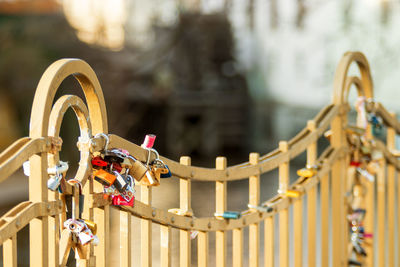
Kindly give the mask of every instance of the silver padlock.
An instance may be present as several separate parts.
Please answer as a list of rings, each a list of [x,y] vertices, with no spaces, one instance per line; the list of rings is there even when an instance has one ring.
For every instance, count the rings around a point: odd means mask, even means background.
[[[51,191],[56,191],[59,186],[64,174],[67,172],[68,168],[68,163],[66,162],[60,161],[59,164],[52,168],[48,168],[48,174],[50,175],[50,179],[48,180],[47,185],[48,189],[53,190]]]
[[[117,190],[121,193],[125,192],[128,185],[128,183],[125,179],[119,172],[115,171],[113,171],[113,172],[116,177],[116,178],[113,184]]]
[[[48,189],[53,190],[51,191],[56,191],[60,184],[61,180],[63,177],[64,176],[60,173],[55,175],[50,177],[51,178],[47,181],[47,185]]]

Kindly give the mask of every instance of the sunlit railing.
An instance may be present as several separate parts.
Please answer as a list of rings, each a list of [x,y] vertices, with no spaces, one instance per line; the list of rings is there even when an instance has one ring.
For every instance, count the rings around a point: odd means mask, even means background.
[[[191,234],[197,233],[197,266],[226,266],[227,256],[232,257],[233,266],[244,266],[244,254],[249,254],[248,266],[259,266],[262,259],[265,266],[288,266],[291,260],[295,266],[316,266],[319,257],[321,266],[347,266],[349,261],[367,266],[394,266],[399,249],[398,243],[400,231],[395,227],[397,220],[400,185],[396,180],[400,164],[395,146],[395,136],[400,133],[400,125],[394,114],[389,113],[381,104],[373,101],[372,82],[367,61],[362,53],[345,53],[335,75],[333,102],[322,110],[299,134],[289,141],[281,141],[277,149],[263,156],[251,152],[248,162],[228,167],[226,157],[217,157],[215,168],[192,167],[190,157],[181,157],[179,163],[163,157],[159,157],[170,169],[174,178],[180,180],[180,205],[175,213],[152,206],[152,186],[139,185],[141,198],[132,206],[112,206],[110,199],[103,197],[103,186],[92,179],[92,154],[108,148],[123,148],[141,162],[148,161],[148,150],[108,132],[106,110],[102,90],[95,74],[87,63],[74,59],[59,60],[48,68],[39,82],[32,109],[29,136],[18,140],[0,155],[0,181],[4,181],[27,161],[30,160],[29,201],[21,203],[0,218],[0,242],[3,246],[3,266],[18,266],[17,233],[25,226],[29,224],[31,266],[65,266],[70,247],[77,249],[78,240],[73,240],[66,244],[63,238],[63,222],[67,219],[65,196],[73,194],[77,200],[78,191],[66,183],[63,194],[47,190],[48,166],[55,166],[59,161],[60,142],[59,133],[63,115],[71,107],[77,116],[80,129],[79,147],[81,158],[75,178],[82,184],[85,204],[82,217],[97,223],[98,246],[89,242],[75,257],[78,266],[110,266],[111,257],[117,257],[121,266],[132,266],[132,233],[140,234],[140,266],[152,266],[152,246],[160,246],[161,266],[171,266],[171,242],[179,242],[180,266],[192,266]],[[198,218],[193,216],[191,206],[191,180],[215,182],[215,214],[220,216]],[[224,218],[227,207],[227,182],[244,179],[249,181],[249,209],[233,215],[230,219]],[[260,198],[260,175],[275,169],[279,169],[279,189],[276,196],[264,202]],[[78,80],[85,94],[87,106],[80,97],[65,94],[52,104],[62,80],[71,75]],[[347,102],[349,91],[353,86],[357,89],[359,100],[357,125],[350,126],[347,118],[350,106]],[[293,185],[289,183],[290,161],[305,151],[307,155],[307,167],[299,171],[299,177]],[[386,126],[386,144],[373,136],[373,129]],[[209,235],[215,231],[215,263],[209,257]],[[160,244],[152,244],[152,224],[160,224]],[[317,152],[318,139],[327,137],[331,144],[323,151]],[[357,63],[361,77],[346,75],[352,63]],[[119,255],[110,254],[110,245],[116,235],[120,246],[112,251],[119,251]],[[249,227],[249,252],[244,252],[244,230]],[[227,255],[227,235],[232,231],[232,255]],[[171,228],[179,229],[180,241],[171,239]],[[118,234],[110,235],[110,223],[113,219],[120,226],[112,227]],[[140,220],[140,228],[132,229],[132,216]],[[367,122],[366,114],[374,117],[376,121]],[[276,216],[280,222],[277,229],[274,222]],[[110,208],[117,217],[110,218]],[[365,254],[355,247],[358,243]],[[305,223],[307,236],[302,232]],[[292,251],[288,240],[293,240]],[[303,258],[307,253],[307,264]],[[386,227],[389,234],[385,237]],[[275,246],[277,238],[279,246]]]

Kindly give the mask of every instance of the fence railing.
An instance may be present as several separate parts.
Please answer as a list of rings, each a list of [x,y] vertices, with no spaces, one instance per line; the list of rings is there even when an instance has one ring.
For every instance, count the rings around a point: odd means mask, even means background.
[[[335,73],[333,102],[322,110],[299,134],[289,141],[281,141],[277,149],[263,156],[251,152],[248,162],[228,167],[226,157],[217,157],[215,169],[191,166],[191,157],[183,156],[179,162],[160,157],[168,166],[174,178],[179,179],[180,205],[177,213],[152,206],[152,187],[140,185],[140,200],[136,199],[133,207],[111,205],[110,198],[103,198],[103,185],[93,180],[91,160],[93,154],[107,148],[123,148],[140,161],[147,162],[149,151],[116,135],[108,134],[106,108],[101,87],[94,72],[86,62],[75,59],[65,59],[55,62],[46,70],[39,83],[32,107],[29,136],[18,140],[0,154],[0,183],[30,160],[29,201],[22,202],[0,218],[0,243],[3,247],[3,266],[18,266],[17,233],[29,223],[30,266],[65,266],[71,245],[75,250],[76,264],[80,266],[112,266],[112,258],[117,258],[120,266],[133,266],[132,235],[140,235],[140,266],[152,266],[152,246],[160,246],[160,262],[162,266],[171,266],[171,253],[173,241],[179,243],[179,266],[189,266],[196,263],[191,259],[193,241],[197,243],[197,266],[226,266],[227,257],[232,257],[233,266],[260,266],[261,261],[266,266],[331,266],[393,266],[400,261],[395,255],[400,253],[398,221],[400,184],[396,179],[400,166],[394,137],[400,133],[400,124],[393,113],[389,113],[382,105],[373,100],[373,88],[367,60],[360,52],[344,54]],[[66,183],[62,194],[48,190],[48,168],[58,164],[61,145],[59,133],[64,114],[71,107],[78,118],[80,130],[78,146],[80,153],[79,167],[75,177],[83,186],[84,202],[83,218],[96,222],[99,243],[95,246],[92,242],[80,247],[75,239],[65,243],[63,222],[67,219],[66,195],[74,195],[76,200],[79,192]],[[227,219],[220,216],[196,218],[192,215],[191,200],[191,180],[215,182],[215,214],[222,214],[227,211],[227,182],[245,179],[249,182],[249,209],[236,218]],[[274,198],[261,202],[260,175],[279,169],[279,190]],[[70,76],[75,76],[84,92],[86,103],[76,95],[65,95],[53,102],[61,81]],[[304,152],[307,154],[307,165],[293,184],[289,182],[291,160]],[[350,125],[348,118],[350,107],[348,100],[349,90],[355,86],[359,97],[357,125]],[[209,235],[215,231],[215,261],[209,258]],[[152,244],[153,224],[160,224],[160,244]],[[320,138],[329,138],[330,145],[322,151],[317,151],[317,143]],[[348,69],[353,62],[358,66],[360,77],[348,76]],[[373,132],[386,125],[386,136],[375,138]],[[249,242],[248,251],[244,251],[244,228],[248,228]],[[228,255],[227,237],[232,232],[232,255]],[[172,228],[179,229],[179,240],[172,240]],[[140,228],[132,228],[133,216],[140,221]],[[116,237],[120,247],[110,248]],[[196,241],[191,240],[191,233],[198,231]],[[110,235],[110,222],[114,232]],[[280,225],[274,224],[277,216]],[[243,259],[248,254],[248,264]],[[107,134],[108,141],[100,133]]]

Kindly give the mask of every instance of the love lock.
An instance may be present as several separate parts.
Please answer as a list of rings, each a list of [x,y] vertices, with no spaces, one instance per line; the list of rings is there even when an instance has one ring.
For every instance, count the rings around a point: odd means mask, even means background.
[[[301,177],[310,178],[317,174],[317,166],[308,166],[305,168],[300,169],[297,171],[297,175]]]
[[[287,189],[286,191],[278,190],[278,193],[281,194],[282,194],[290,198],[298,198],[301,194],[301,192],[294,190]]]
[[[94,179],[99,182],[105,186],[109,186],[113,185],[114,181],[116,180],[116,176],[102,169],[98,169],[93,172]]]
[[[71,204],[71,218],[66,220],[63,224],[64,229],[61,234],[60,241],[60,265],[65,266],[71,249],[75,249],[75,254],[78,259],[87,259],[88,257],[87,248],[89,243],[97,245],[99,241],[95,234],[97,230],[97,225],[93,222],[88,220],[84,220],[80,219],[80,211],[77,219],[77,201],[80,209],[82,197],[80,197],[82,188],[80,182],[74,179],[72,179],[67,182],[75,187],[73,188],[79,191],[78,199],[74,199],[77,197],[76,192],[73,200]]]
[[[134,206],[134,202],[135,184],[133,178],[129,175],[126,176],[127,185],[124,191],[117,194],[114,193],[112,196],[112,204],[118,206],[129,206],[133,207]]]
[[[239,219],[241,216],[241,212],[233,211],[225,211],[222,213],[214,213],[214,216],[218,219]]]

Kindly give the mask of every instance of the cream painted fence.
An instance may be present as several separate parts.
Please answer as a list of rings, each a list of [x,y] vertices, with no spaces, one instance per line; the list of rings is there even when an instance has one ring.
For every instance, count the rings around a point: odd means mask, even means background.
[[[191,180],[215,182],[215,213],[223,213],[227,208],[227,183],[236,180],[249,179],[249,204],[258,207],[250,209],[238,219],[222,219],[215,217],[198,218],[178,215],[152,206],[152,187],[140,186],[141,198],[135,201],[134,207],[113,207],[109,200],[103,198],[101,185],[91,178],[92,167],[90,162],[92,153],[104,149],[105,139],[94,137],[97,133],[106,133],[109,138],[109,148],[124,148],[141,161],[147,161],[148,151],[116,135],[108,134],[106,109],[102,91],[96,75],[86,62],[75,59],[65,59],[55,62],[46,70],[39,83],[32,107],[29,137],[21,138],[0,154],[0,182],[4,181],[28,160],[30,161],[29,200],[21,203],[0,218],[0,243],[3,247],[3,266],[18,266],[17,233],[25,226],[29,224],[31,266],[59,266],[65,255],[60,239],[62,223],[66,218],[64,203],[60,194],[47,189],[47,168],[59,161],[60,144],[59,131],[64,114],[69,108],[73,109],[78,119],[80,130],[78,146],[81,157],[75,178],[82,183],[85,200],[83,217],[97,222],[99,243],[96,247],[90,244],[85,254],[77,257],[77,266],[109,266],[111,236],[110,231],[110,209],[116,209],[119,217],[119,255],[122,266],[132,266],[132,231],[140,236],[141,266],[152,266],[152,246],[161,246],[161,266],[171,266],[171,242],[179,242],[180,266],[188,266],[192,264],[190,231],[197,231],[197,266],[225,266],[227,257],[233,257],[233,266],[242,266],[245,252],[249,255],[248,266],[259,266],[262,258],[265,266],[274,266],[275,257],[279,257],[279,266],[289,266],[289,256],[293,256],[293,266],[303,266],[303,254],[307,253],[308,262],[305,266],[316,266],[317,252],[323,266],[346,266],[353,253],[349,246],[349,224],[346,217],[349,212],[348,191],[355,185],[349,182],[349,166],[355,151],[348,139],[349,132],[365,131],[359,135],[383,156],[377,161],[378,165],[374,181],[361,180],[364,192],[361,197],[367,211],[364,221],[365,232],[374,233],[373,239],[363,244],[367,253],[366,257],[356,256],[366,266],[395,266],[395,255],[400,253],[396,240],[400,240],[396,224],[400,198],[396,198],[400,185],[396,180],[400,165],[395,147],[395,136],[400,133],[400,122],[379,103],[372,101],[366,102],[366,109],[380,117],[387,128],[386,144],[372,136],[370,123],[364,130],[348,126],[348,114],[350,107],[347,101],[350,88],[355,87],[359,95],[373,100],[373,88],[367,60],[360,52],[346,53],[340,62],[335,75],[333,102],[322,110],[299,134],[289,141],[281,141],[277,149],[263,156],[251,152],[248,162],[228,167],[225,157],[217,157],[215,169],[191,166],[191,157],[181,157],[180,162],[160,157],[169,166],[174,178],[180,181],[180,208],[183,212],[191,210]],[[279,169],[279,193],[267,202],[260,203],[260,175],[275,169]],[[310,178],[299,177],[295,183],[289,185],[289,169],[291,160],[305,151],[307,155],[307,165],[317,166]],[[65,95],[53,102],[61,82],[70,75],[76,78],[84,91],[87,107],[81,98],[73,95]],[[209,232],[216,232],[216,262],[210,262],[209,255]],[[318,154],[317,142],[326,133],[330,140],[330,146]],[[160,224],[160,244],[152,244],[152,224]],[[347,76],[350,64],[357,64],[361,77]],[[243,251],[244,230],[249,227],[249,251]],[[227,236],[232,231],[232,255],[227,255]],[[171,228],[179,229],[180,240],[171,240]],[[140,229],[132,229],[132,216],[140,218]],[[289,207],[293,206],[293,224],[289,223]],[[307,238],[303,232],[303,226],[307,222]],[[67,188],[66,194],[78,194],[71,189]],[[275,216],[279,221],[279,228],[275,229]],[[289,240],[293,240],[293,251],[290,251]],[[307,196],[307,213],[303,208]],[[264,239],[262,252],[260,244],[260,238]],[[275,246],[275,237],[279,239],[279,246]],[[306,237],[307,247],[302,244]],[[389,234],[385,237],[386,227]]]

